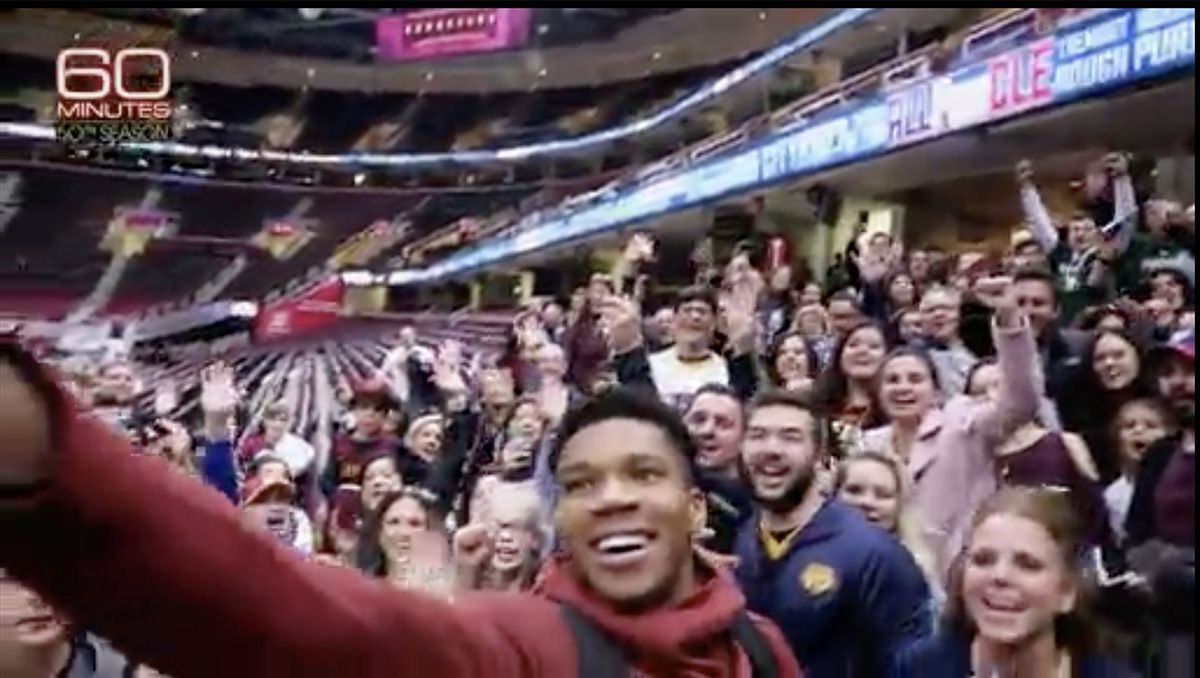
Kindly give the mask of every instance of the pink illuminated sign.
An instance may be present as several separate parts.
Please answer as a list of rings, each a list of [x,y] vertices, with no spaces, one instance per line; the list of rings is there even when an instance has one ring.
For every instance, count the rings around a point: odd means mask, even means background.
[[[378,19],[376,23],[377,57],[384,60],[409,60],[484,52],[523,46],[528,40],[532,10],[527,8],[519,9],[497,8],[466,8],[462,9],[438,9],[422,10]]]

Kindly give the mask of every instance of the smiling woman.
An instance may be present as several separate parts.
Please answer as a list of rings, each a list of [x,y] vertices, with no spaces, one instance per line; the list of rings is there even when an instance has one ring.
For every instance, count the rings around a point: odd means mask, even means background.
[[[961,675],[990,676],[1123,676],[1128,674],[1118,665],[1105,659],[1098,648],[1097,628],[1087,615],[1089,593],[1079,576],[1077,566],[1082,553],[1081,533],[1065,494],[1053,490],[1029,488],[1005,488],[985,501],[972,523],[966,554],[952,582],[951,597],[943,628],[938,636],[900,656],[894,676]]]

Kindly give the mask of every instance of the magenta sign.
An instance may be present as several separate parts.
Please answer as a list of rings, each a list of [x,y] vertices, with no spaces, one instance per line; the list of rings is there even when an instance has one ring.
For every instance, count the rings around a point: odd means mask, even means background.
[[[527,8],[514,9],[502,8],[468,8],[464,9],[430,9],[379,18],[376,22],[377,58],[387,60],[409,60],[484,52],[523,46],[528,41],[532,10]]]

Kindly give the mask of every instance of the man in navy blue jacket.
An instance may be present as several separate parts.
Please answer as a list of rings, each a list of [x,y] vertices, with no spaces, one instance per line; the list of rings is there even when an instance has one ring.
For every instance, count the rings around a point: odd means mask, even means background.
[[[886,675],[890,655],[931,633],[929,590],[920,570],[907,550],[890,535],[871,525],[852,508],[824,496],[814,480],[820,456],[818,419],[804,402],[787,393],[766,393],[751,404],[742,449],[743,470],[756,498],[757,519],[745,522],[738,535],[734,553],[740,558],[735,572],[751,610],[772,619],[782,629],[808,678],[865,678]]]

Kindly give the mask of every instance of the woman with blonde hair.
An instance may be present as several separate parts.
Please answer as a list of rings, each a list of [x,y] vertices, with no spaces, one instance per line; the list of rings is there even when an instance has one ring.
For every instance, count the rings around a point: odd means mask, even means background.
[[[901,461],[896,457],[873,451],[865,451],[845,459],[838,467],[835,480],[836,495],[842,502],[859,509],[870,522],[893,535],[907,548],[922,571],[934,594],[933,599],[936,605],[941,603],[941,586],[933,553],[925,543],[921,530],[921,524],[909,500],[911,484]]]

